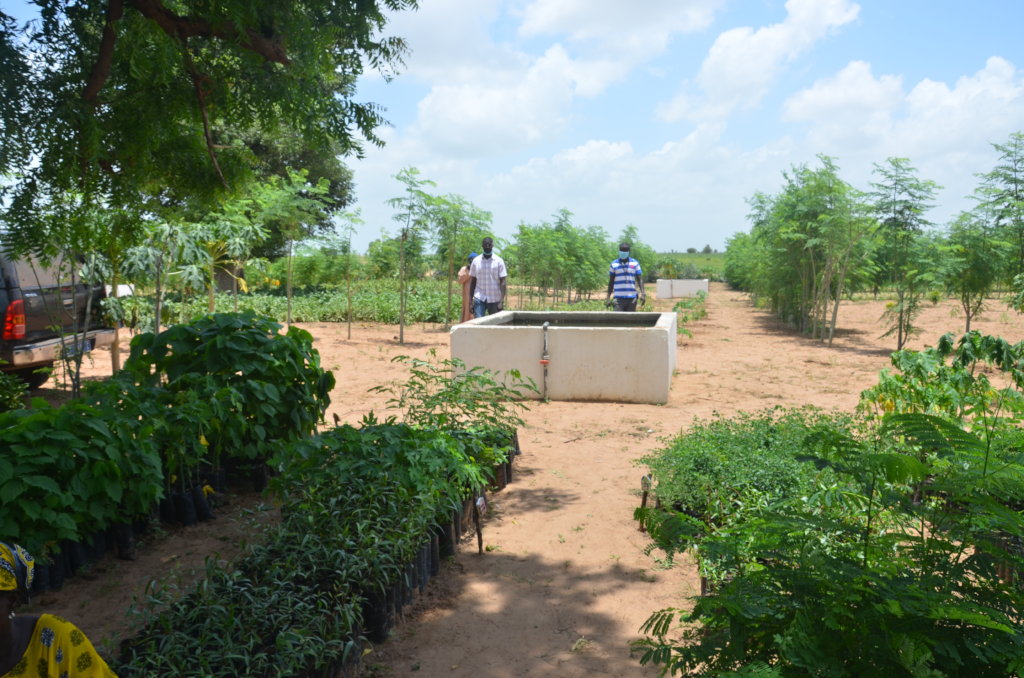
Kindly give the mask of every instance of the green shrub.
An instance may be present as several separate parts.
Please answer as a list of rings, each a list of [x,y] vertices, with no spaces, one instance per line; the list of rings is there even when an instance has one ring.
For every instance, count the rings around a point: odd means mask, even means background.
[[[0,412],[18,409],[24,406],[23,399],[28,389],[26,383],[21,379],[16,376],[6,373],[0,371]]]
[[[656,497],[665,506],[687,514],[711,525],[721,526],[735,519],[753,496],[760,502],[771,502],[804,490],[815,482],[819,474],[814,468],[800,462],[797,457],[803,452],[805,440],[813,433],[817,424],[828,421],[832,415],[811,408],[791,410],[774,408],[755,413],[741,413],[732,418],[715,417],[709,420],[695,420],[687,433],[677,436],[668,447],[642,458],[637,461],[649,468],[655,482]]]
[[[223,455],[246,460],[265,460],[283,443],[311,435],[326,410],[334,383],[333,374],[321,368],[309,333],[293,326],[282,336],[279,324],[248,312],[239,314],[216,314],[201,316],[188,325],[175,325],[157,335],[146,333],[133,338],[130,355],[117,379],[126,391],[135,388],[146,390],[152,395],[140,405],[154,423],[154,434],[172,472],[185,477],[204,457],[216,465]]]
[[[706,303],[707,294],[702,291],[698,291],[694,297],[683,299],[676,303],[673,307],[673,311],[677,313],[677,329],[678,333],[692,336],[686,325],[694,321],[702,319],[707,316]]]
[[[37,398],[32,408],[0,413],[0,435],[5,452],[0,458],[0,539],[16,541],[41,558],[53,552],[61,540],[82,541],[118,522],[127,522],[147,513],[162,492],[163,476],[159,458],[150,436],[150,423],[138,418],[119,418],[113,409],[102,404],[72,401],[59,408],[51,407]]]
[[[888,416],[878,431],[852,435],[840,428],[820,427],[809,449],[817,466],[834,469],[837,481],[809,491],[791,494],[706,537],[700,542],[703,555],[735,573],[709,595],[699,598],[691,612],[669,609],[653,614],[642,631],[649,636],[636,644],[642,663],[657,663],[667,672],[691,675],[836,676],[1017,676],[1024,670],[1024,630],[1020,623],[1024,592],[1018,581],[1024,566],[1024,521],[1019,510],[1024,493],[1024,455],[1014,451],[995,464],[992,449],[1020,450],[1023,435],[1001,431],[1013,440],[994,441],[941,418],[922,414]],[[913,491],[926,478],[931,489],[919,500],[913,500]],[[937,451],[920,461],[912,451],[923,448]],[[687,624],[681,633],[671,629],[677,619]]]

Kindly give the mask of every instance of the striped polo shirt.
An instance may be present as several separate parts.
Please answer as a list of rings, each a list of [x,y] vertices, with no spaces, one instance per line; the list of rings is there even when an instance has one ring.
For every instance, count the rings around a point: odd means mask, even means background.
[[[642,274],[642,270],[639,263],[636,259],[630,258],[626,261],[617,258],[611,262],[610,271],[610,275],[614,276],[613,296],[616,298],[636,298],[638,295],[636,276]]]

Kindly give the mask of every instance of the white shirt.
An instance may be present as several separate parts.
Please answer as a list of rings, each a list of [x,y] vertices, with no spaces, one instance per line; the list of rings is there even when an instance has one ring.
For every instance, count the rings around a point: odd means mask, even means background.
[[[469,273],[471,277],[476,278],[476,284],[474,298],[479,299],[485,302],[495,303],[502,300],[500,280],[507,277],[506,267],[502,258],[495,254],[488,258],[481,254],[476,257],[471,264]]]

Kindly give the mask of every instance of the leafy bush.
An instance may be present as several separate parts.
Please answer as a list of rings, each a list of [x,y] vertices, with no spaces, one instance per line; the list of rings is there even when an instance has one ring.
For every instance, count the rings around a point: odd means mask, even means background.
[[[352,289],[352,319],[357,321],[398,324],[400,303],[397,282],[389,280],[362,280]],[[348,301],[344,287],[298,289],[292,299],[292,318],[294,322],[342,322],[348,319]],[[437,281],[410,281],[406,303],[406,322],[444,322],[447,305],[447,286]],[[247,311],[282,322],[286,319],[287,300],[282,289],[272,294],[217,294],[216,309],[223,312],[234,308],[236,303],[240,311]],[[207,299],[193,298],[186,300],[168,300],[165,309],[166,319],[183,321],[207,313]],[[458,303],[456,286],[455,308]]]
[[[341,478],[327,479],[290,498],[282,508],[283,522],[271,530],[262,543],[251,546],[233,569],[208,560],[206,577],[189,596],[177,600],[174,590],[158,589],[150,593],[150,608],[143,612],[143,631],[123,644],[117,673],[122,676],[334,676],[360,659],[363,591],[379,589],[400,578],[425,532],[425,509],[412,496],[381,476],[372,481],[348,482]]]
[[[813,468],[797,460],[805,441],[820,423],[830,422],[833,415],[810,408],[791,410],[775,408],[755,413],[741,413],[730,419],[717,416],[710,420],[696,419],[686,433],[675,438],[668,447],[640,459],[636,462],[649,467],[656,485],[655,494],[662,505],[696,518],[709,526],[721,526],[735,521],[756,497],[756,503],[769,503],[812,487],[820,474]]]
[[[808,493],[789,496],[704,539],[705,556],[730,564],[737,574],[710,595],[698,599],[692,613],[666,609],[652,615],[643,629],[650,636],[636,644],[643,663],[657,663],[667,672],[693,675],[834,676],[1014,676],[1024,671],[1024,629],[1020,626],[1024,588],[1005,579],[1024,568],[1024,557],[1019,546],[1024,535],[1024,517],[1006,504],[1024,497],[1024,456],[1017,452],[997,464],[990,458],[994,442],[933,415],[910,414],[888,417],[875,436],[852,436],[843,430],[824,430],[814,439],[817,465],[833,468],[839,481]],[[952,462],[940,467],[906,453],[900,447],[932,449]],[[911,501],[909,492],[927,477],[933,490],[921,501]],[[1022,434],[1015,433],[1001,447],[1020,450]],[[674,639],[672,625],[677,618],[689,625]]]
[[[406,421],[414,425],[451,431],[484,430],[500,431],[510,435],[524,423],[517,411],[527,408],[523,398],[530,392],[538,392],[532,379],[523,379],[517,370],[510,371],[506,376],[507,385],[492,372],[480,367],[469,368],[459,359],[437,359],[436,349],[431,349],[427,360],[398,355],[392,361],[409,364],[411,374],[398,385],[382,385],[370,390],[392,394],[388,405],[402,410]]]
[[[152,590],[148,607],[141,612],[143,631],[123,644],[118,673],[123,676],[332,676],[358,662],[363,639],[381,622],[367,616],[381,608],[392,614],[414,585],[423,583],[422,572],[413,566],[435,530],[462,501],[466,489],[484,484],[483,466],[471,456],[472,445],[445,432],[377,421],[369,415],[361,428],[345,426],[282,446],[272,463],[281,471],[271,482],[280,499],[282,520],[259,544],[251,545],[233,569],[209,561],[206,578],[184,599],[171,589]]]
[[[0,460],[0,539],[19,542],[36,555],[43,557],[54,551],[61,540],[81,541],[117,522],[126,522],[145,514],[162,493],[163,482],[160,460],[149,434],[151,424],[138,418],[119,418],[114,410],[101,404],[74,401],[55,409],[38,398],[31,409],[16,410],[0,414],[0,428],[5,453]]]
[[[459,503],[467,489],[481,487],[485,484],[481,466],[470,454],[472,448],[459,439],[435,430],[418,429],[391,421],[380,423],[369,414],[360,430],[347,425],[327,431],[283,449],[270,463],[281,473],[272,480],[272,485],[283,497],[303,492],[303,488],[322,486],[339,478],[349,482],[371,481],[379,476],[388,476],[399,486],[417,495],[435,497],[430,503],[454,501]]]
[[[347,321],[349,305],[343,284],[294,288],[292,303],[292,321],[298,323]],[[380,280],[360,280],[352,288],[352,320],[360,322],[399,323],[399,302],[398,281],[384,279]],[[444,323],[448,310],[448,283],[442,279],[409,280],[405,322]],[[286,319],[287,301],[283,287],[271,291],[234,295],[226,293],[215,295],[216,312],[250,311],[259,316],[282,322]],[[600,299],[574,299],[570,304],[561,296],[557,299],[528,293],[522,300],[522,310],[541,310],[604,311],[603,294]],[[170,297],[165,300],[163,312],[164,323],[183,323],[208,313],[207,297],[183,299]],[[458,319],[461,292],[457,284],[452,287],[452,320]],[[128,297],[134,300],[144,315],[152,304],[146,296]],[[519,295],[510,290],[508,307],[519,300]]]
[[[1003,339],[973,331],[965,334],[957,341],[952,333],[941,336],[936,346],[920,351],[904,350],[893,353],[891,359],[897,373],[884,370],[880,375],[878,384],[862,393],[860,408],[870,414],[903,413],[916,412],[941,415],[966,424],[981,418],[988,427],[998,422],[1003,426],[1015,426],[1021,419],[1024,407],[1024,341],[1013,345]],[[1002,389],[995,386],[987,374],[999,370],[1007,379]]]
[[[28,389],[26,383],[21,379],[8,373],[0,372],[0,412],[3,412],[23,407],[23,398]]]
[[[175,325],[157,335],[146,333],[133,338],[130,355],[117,379],[126,392],[133,388],[148,390],[151,396],[139,405],[154,422],[154,435],[167,459],[170,471],[183,476],[208,455],[215,466],[222,455],[249,460],[266,460],[281,443],[310,436],[326,410],[334,380],[332,373],[322,369],[309,332],[293,327],[284,336],[278,333],[282,326],[249,313],[204,315],[188,325]]]
[[[6,453],[0,457],[0,538],[19,542],[41,557],[53,551],[60,540],[82,541],[116,523],[129,522],[150,512],[171,476],[176,475],[183,487],[201,460],[216,464],[218,454],[263,460],[282,443],[308,436],[323,416],[334,377],[320,368],[309,333],[294,328],[286,335],[277,334],[278,325],[249,315],[204,317],[191,326],[175,326],[160,334],[136,336],[124,370],[108,382],[90,383],[83,397],[55,409],[37,398],[32,409],[0,412],[0,441]]]
[[[516,431],[524,423],[518,412],[527,408],[524,398],[528,392],[538,392],[533,379],[523,379],[517,370],[510,370],[501,382],[493,372],[480,367],[467,368],[460,359],[437,360],[436,349],[431,349],[428,360],[398,356],[392,361],[410,364],[410,376],[399,385],[382,385],[370,390],[392,394],[389,406],[402,410],[405,421],[418,428],[444,431],[469,446],[472,459],[486,468],[506,462],[515,444]]]
[[[935,349],[893,355],[901,374],[882,373],[879,385],[864,392],[864,408],[881,415],[856,426],[841,417],[818,416],[803,433],[788,437],[779,451],[790,459],[803,459],[809,472],[826,472],[809,485],[768,484],[777,489],[763,502],[762,487],[747,481],[745,465],[758,463],[733,450],[757,447],[746,418],[723,424],[712,437],[701,426],[676,467],[668,459],[655,459],[683,511],[697,504],[697,516],[651,511],[646,521],[656,545],[673,550],[695,545],[702,570],[722,574],[711,593],[698,599],[691,613],[668,608],[652,615],[643,629],[648,637],[636,643],[642,662],[659,664],[666,672],[696,675],[833,676],[1021,675],[1024,670],[1024,630],[1019,623],[1024,605],[1024,433],[1020,428],[1023,346],[969,332],[957,343],[947,334]],[[720,486],[728,493],[739,486],[725,520],[709,524],[702,492]],[[1004,372],[1006,388],[995,388],[988,377],[994,368]],[[672,628],[677,619],[688,625],[679,633]],[[730,464],[715,464],[721,453]]]

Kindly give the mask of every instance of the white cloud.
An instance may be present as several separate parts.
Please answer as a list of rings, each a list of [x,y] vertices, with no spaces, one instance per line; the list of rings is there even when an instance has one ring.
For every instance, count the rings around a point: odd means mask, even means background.
[[[614,237],[630,222],[641,227],[644,234],[657,234],[657,247],[667,250],[721,243],[721,235],[713,230],[723,220],[742,228],[747,207],[743,199],[761,187],[774,171],[776,159],[762,150],[750,155],[721,146],[722,125],[700,125],[683,139],[671,141],[648,153],[639,153],[626,141],[593,140],[545,158],[537,157],[486,180],[486,189],[480,200],[494,209],[497,227],[509,234],[516,224],[509,223],[509,217],[531,223],[546,220],[560,208],[570,208],[578,225],[600,225]]]
[[[417,120],[408,132],[438,153],[458,157],[513,153],[551,138],[563,130],[575,97],[593,98],[605,91],[610,84],[625,80],[636,67],[665,49],[674,34],[706,27],[723,0],[686,0],[682,3],[647,0],[629,4],[611,0],[534,0],[517,13],[499,0],[468,4],[459,0],[436,0],[424,3],[420,12],[398,15],[390,32],[407,37],[412,51],[407,77],[428,84],[431,90],[417,104]],[[517,34],[523,38],[553,34],[568,41],[551,43],[542,54],[533,54],[514,44],[493,42],[488,33],[497,24],[509,21],[512,16],[521,20]]]
[[[394,13],[387,26],[386,35],[403,37],[410,50],[400,74],[401,78],[431,82],[438,79],[450,81],[484,77],[494,69],[502,71],[517,67],[523,58],[512,49],[494,42],[490,34],[490,28],[500,17],[503,0],[430,0],[421,3],[418,10]]]
[[[642,45],[662,49],[673,34],[698,31],[710,25],[716,11],[723,4],[723,0],[634,0],[630,3],[619,0],[535,0],[524,9],[520,33],[525,36],[564,34],[574,41],[596,41],[606,46],[610,44],[618,47]]]
[[[855,60],[834,76],[817,81],[811,87],[792,96],[783,104],[783,120],[815,123],[811,135],[812,145],[826,147],[843,146],[863,146],[891,133],[893,116],[903,104],[905,98],[900,77],[892,76],[873,77],[870,64]]]
[[[1011,131],[1019,129],[1024,119],[1024,74],[1008,61],[999,57],[991,57],[986,62],[985,67],[974,74],[959,78],[952,89],[943,83],[926,79],[917,84],[907,97],[908,115],[897,131],[902,135],[908,135],[918,140],[921,145],[938,142],[942,147],[972,147],[985,146],[985,140],[1000,141]]]
[[[876,78],[867,63],[854,61],[834,76],[817,81],[811,87],[792,96],[784,103],[784,120],[808,123],[807,144],[830,154],[857,156],[899,155],[923,161],[970,148],[984,155],[991,141],[1000,141],[1024,122],[1024,74],[1003,58],[992,56],[981,70],[958,79],[953,87],[930,79],[921,81],[905,93],[900,76],[886,75]]]
[[[1024,73],[1002,57],[990,57],[981,71],[961,77],[952,85],[925,78],[906,92],[898,75],[874,76],[866,62],[852,62],[834,76],[820,80],[787,100],[783,108],[786,121],[806,123],[806,135],[799,145],[800,162],[808,160],[817,152],[837,157],[846,180],[863,189],[873,180],[872,168],[890,157],[908,157],[920,178],[933,180],[943,187],[936,196],[936,209],[927,216],[937,223],[945,223],[959,210],[970,206],[962,199],[973,192],[978,184],[977,174],[991,170],[996,158],[991,143],[1003,143],[1024,122]]]
[[[697,119],[721,119],[737,108],[751,107],[760,102],[785,64],[799,56],[835,29],[857,19],[860,7],[849,0],[789,0],[786,4],[787,16],[782,22],[757,29],[742,27],[731,29],[719,35],[704,61],[695,83],[703,92],[704,97],[698,101],[684,91],[658,109],[659,117],[669,121],[677,121],[688,115]]]
[[[541,36],[564,36],[577,56],[574,72],[577,93],[582,96],[596,96],[611,84],[625,79],[633,69],[667,50],[674,36],[698,31],[708,27],[725,0],[637,0],[627,3],[620,0],[533,0],[523,11],[519,34],[526,38]]]
[[[437,183],[437,192],[458,194],[494,213],[495,235],[508,238],[518,223],[548,220],[560,207],[573,211],[577,225],[601,225],[614,237],[629,222],[639,226],[643,238],[662,250],[722,245],[730,233],[748,230],[746,199],[756,191],[775,192],[781,185],[781,171],[823,153],[837,157],[843,179],[866,190],[874,163],[891,156],[908,156],[922,177],[946,186],[930,219],[940,223],[971,202],[961,199],[976,187],[975,173],[990,170],[996,158],[990,142],[1003,142],[1024,122],[1024,73],[1002,57],[970,62],[959,70],[928,70],[931,79],[908,79],[898,60],[908,54],[927,67],[929,42],[897,50],[863,41],[846,56],[847,66],[826,75],[810,60],[828,34],[858,19],[859,7],[850,0],[789,0],[782,22],[721,32],[697,73],[686,67],[688,42],[670,45],[681,57],[652,62],[688,84],[659,108],[663,120],[695,120],[691,133],[681,138],[662,126],[637,124],[637,101],[595,97],[613,82],[631,77],[642,62],[681,32],[698,29],[704,18],[686,17],[683,9],[715,11],[718,1],[684,4],[685,0],[646,0],[638,5],[604,0],[424,0],[427,23],[410,32],[397,27],[395,33],[409,36],[415,51],[405,111],[418,114],[415,121],[382,132],[389,146],[371,150],[355,169],[359,204],[366,207],[365,245],[383,227],[393,228],[384,200],[402,191],[391,177],[404,166],[415,166]],[[767,99],[765,92],[793,80],[804,90],[772,93],[773,106],[729,120],[724,116]],[[655,97],[659,81],[648,70],[631,91]],[[873,38],[851,30],[851,42]],[[523,11],[513,15],[507,7],[517,3]],[[827,47],[847,48],[845,39]],[[526,148],[536,157],[522,161]],[[756,118],[758,125],[739,125]]]
[[[486,82],[481,81],[436,85],[418,105],[418,118],[411,132],[440,154],[460,156],[486,156],[538,143],[559,129],[564,122],[563,112],[571,99],[574,65],[560,46],[554,46],[522,74],[497,75]]]

